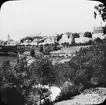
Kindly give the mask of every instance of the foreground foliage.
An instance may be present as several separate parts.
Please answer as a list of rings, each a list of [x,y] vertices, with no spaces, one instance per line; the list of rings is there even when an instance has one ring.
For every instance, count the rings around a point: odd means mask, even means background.
[[[105,40],[103,41],[97,42],[92,45],[91,47],[82,49],[78,52],[76,54],[70,61],[63,64],[60,64],[52,65],[52,62],[46,57],[47,58],[39,57],[35,57],[35,61],[29,66],[27,66],[27,64],[26,57],[23,57],[15,66],[11,66],[11,65],[8,61],[3,64],[1,68],[0,66],[0,81],[1,85],[0,90],[2,94],[2,100],[6,103],[10,104],[11,105],[26,105],[24,104],[31,105],[35,103],[35,102],[29,99],[29,95],[33,97],[34,91],[33,93],[34,90],[32,89],[33,85],[40,84],[54,84],[61,87],[62,88],[61,97],[59,97],[57,101],[67,99],[81,93],[84,89],[90,88],[93,87],[97,87],[101,86],[102,87],[106,87],[106,48],[105,43],[106,41]],[[65,85],[67,84],[63,84],[67,81],[69,81],[69,84]],[[69,85],[71,84],[72,82],[72,85]],[[29,94],[32,93],[32,95]],[[15,99],[12,98],[14,97]],[[21,100],[20,98],[21,96]]]

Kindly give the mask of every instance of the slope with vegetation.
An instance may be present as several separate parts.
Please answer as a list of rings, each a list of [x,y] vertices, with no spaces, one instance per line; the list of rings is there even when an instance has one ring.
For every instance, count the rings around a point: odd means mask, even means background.
[[[62,92],[60,97],[59,97],[57,101],[71,99],[69,98],[79,94],[85,89],[91,88],[94,87],[106,87],[106,51],[105,40],[101,42],[94,42],[97,43],[88,48],[81,49],[80,51],[75,54],[77,55],[73,57],[70,61],[63,64],[60,64],[52,65],[52,62],[47,58],[41,58],[43,57],[36,58],[35,56],[35,61],[29,66],[27,66],[26,58],[25,57],[23,58],[13,67],[8,62],[8,66],[7,64],[3,64],[3,65],[0,69],[0,75],[1,85],[0,90],[2,94],[2,100],[6,103],[8,103],[12,105],[16,104],[17,105],[24,105],[25,103],[28,105],[34,104],[33,103],[33,96],[29,98],[30,92],[32,92],[34,94],[32,89],[33,85],[38,84],[43,84],[45,85],[50,84],[54,84],[61,87],[62,88]],[[68,81],[71,83],[73,83],[73,85],[66,85],[66,87],[64,83],[67,81]],[[20,101],[20,97],[22,97],[21,100],[23,101]],[[15,98],[13,101],[13,97]],[[17,99],[17,104],[16,102]]]

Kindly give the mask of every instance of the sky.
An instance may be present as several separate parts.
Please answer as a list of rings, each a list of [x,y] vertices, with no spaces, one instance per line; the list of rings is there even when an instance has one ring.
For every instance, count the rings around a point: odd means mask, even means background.
[[[10,35],[11,39],[18,40],[26,36],[41,35],[45,35],[49,36],[56,35],[56,33],[67,32],[78,32],[93,31],[94,26],[100,26],[100,23],[102,20],[100,16],[95,20],[93,16],[94,8],[95,5],[99,3],[95,1],[79,0],[20,0],[18,1],[13,1],[5,2],[2,6],[0,12],[0,39],[5,40],[7,40],[7,36]]]

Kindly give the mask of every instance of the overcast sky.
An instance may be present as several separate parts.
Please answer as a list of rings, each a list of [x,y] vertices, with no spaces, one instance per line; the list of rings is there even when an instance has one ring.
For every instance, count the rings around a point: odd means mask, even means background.
[[[100,25],[101,19],[99,16],[96,21],[93,16],[94,8],[94,7],[97,3],[98,2],[83,0],[22,0],[18,1],[12,1],[4,3],[1,8],[0,13],[0,39],[6,40],[9,33],[11,39],[18,40],[24,36],[33,35],[39,34],[41,31],[41,35],[56,35],[56,33],[65,32],[79,32],[92,31],[95,25]]]

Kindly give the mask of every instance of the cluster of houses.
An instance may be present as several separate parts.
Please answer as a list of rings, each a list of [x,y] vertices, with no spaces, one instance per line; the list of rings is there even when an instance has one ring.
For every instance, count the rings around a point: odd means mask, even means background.
[[[25,40],[21,43],[19,44],[22,45],[36,45],[34,46],[40,45],[53,44],[54,42],[54,36],[50,36],[48,37],[46,36],[45,38],[45,36],[41,38],[37,38],[33,39],[33,41],[27,39]]]
[[[22,44],[21,42],[20,45],[26,45],[24,46],[29,45],[37,45],[38,44],[38,40],[36,39],[32,40],[34,41],[29,40],[25,40]]]
[[[0,45],[5,46],[14,46],[19,44],[19,41],[15,41],[11,39],[10,40],[10,35],[8,35],[7,41],[0,40]]]
[[[32,40],[32,41],[27,39],[22,42],[15,41],[11,39],[10,38],[9,34],[8,37],[7,41],[3,43],[1,40],[0,43],[1,45],[1,41],[2,43],[2,45],[9,46],[13,46],[18,44],[21,45],[26,45],[24,46],[29,45],[37,45],[35,46],[40,45],[52,44],[56,42],[60,43],[58,44],[61,45],[64,43],[69,43],[71,45],[73,42],[73,38],[74,40],[74,42],[77,43],[77,44],[80,43],[85,43],[91,41],[89,40],[93,40],[97,38],[104,39],[106,36],[106,35],[103,35],[103,27],[98,27],[94,28],[94,29],[92,33],[92,38],[84,37],[84,33],[79,33],[79,38],[74,38],[73,37],[72,33],[69,35],[66,34],[68,33],[63,33],[63,34],[60,40],[58,41],[56,39],[57,36],[50,36],[46,37],[48,36],[44,37],[42,35],[42,38],[36,38]]]

